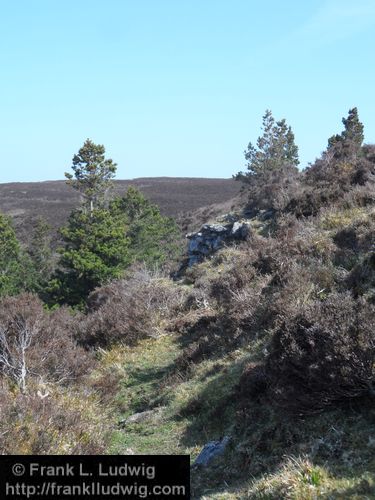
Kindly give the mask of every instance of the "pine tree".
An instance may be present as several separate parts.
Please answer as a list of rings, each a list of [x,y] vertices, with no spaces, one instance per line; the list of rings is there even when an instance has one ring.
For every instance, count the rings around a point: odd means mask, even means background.
[[[0,296],[11,295],[15,295],[24,290],[30,290],[33,286],[33,271],[31,263],[27,256],[24,252],[17,238],[10,219],[4,215],[0,213]]]
[[[234,178],[249,184],[249,207],[256,209],[265,208],[281,209],[287,201],[289,186],[298,175],[298,150],[291,127],[287,125],[285,119],[276,122],[270,110],[266,110],[263,118],[262,135],[258,138],[256,147],[250,142],[244,153],[247,164],[247,172],[239,172]]]
[[[105,149],[103,145],[94,144],[90,139],[87,139],[76,155],[74,155],[72,162],[72,168],[75,174],[65,173],[67,184],[80,192],[84,199],[84,208],[92,214],[95,208],[99,208],[103,206],[106,194],[111,185],[111,181],[115,174],[116,170],[116,165],[112,159],[105,159]]]
[[[162,216],[158,207],[145,198],[141,192],[134,187],[130,187],[122,198],[118,198],[113,201],[110,208],[115,212],[121,213],[128,219],[128,227],[127,234],[129,238],[129,252],[133,262],[143,262],[149,265],[159,265],[163,264],[179,255],[180,250],[179,245],[180,234],[176,222],[171,218]]]
[[[263,174],[271,171],[280,170],[290,167],[297,167],[299,163],[298,156],[298,148],[294,141],[294,135],[290,126],[287,125],[285,119],[275,122],[274,118],[270,110],[266,110],[263,120],[263,135],[258,138],[256,147],[250,142],[246,151],[244,151],[248,172],[245,173],[241,172],[235,176],[242,181],[249,182],[255,176]]]
[[[59,263],[59,267],[49,285],[50,303],[66,303],[72,305],[82,305],[90,292],[112,279],[119,278],[130,263],[129,247],[129,239],[126,235],[127,221],[125,215],[112,213],[107,209],[96,209],[91,213],[86,213],[81,210],[76,210],[71,213],[67,225],[60,230],[64,243],[64,247],[60,249],[61,258]]]
[[[327,152],[336,159],[346,161],[355,161],[361,154],[361,149],[364,138],[364,126],[359,120],[357,107],[356,107],[349,110],[347,118],[343,118],[342,122],[344,126],[344,130],[341,134],[337,134],[329,138]]]
[[[342,134],[344,139],[344,140],[353,142],[359,148],[361,147],[364,140],[364,128],[363,124],[359,121],[358,112],[356,107],[349,110],[348,117],[342,119],[345,128]]]
[[[35,290],[41,292],[47,284],[53,270],[53,264],[51,244],[51,226],[41,217],[39,217],[36,222],[30,243],[27,250],[33,265],[35,275],[34,280],[34,286]]]

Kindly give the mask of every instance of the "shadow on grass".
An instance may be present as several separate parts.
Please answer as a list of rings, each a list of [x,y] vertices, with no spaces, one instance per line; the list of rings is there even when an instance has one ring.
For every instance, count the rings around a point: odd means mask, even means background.
[[[129,373],[129,378],[124,388],[122,389],[120,397],[130,397],[127,413],[136,413],[151,409],[161,405],[163,401],[161,390],[169,374],[172,373],[173,367],[173,363],[162,367],[148,367],[132,369]]]

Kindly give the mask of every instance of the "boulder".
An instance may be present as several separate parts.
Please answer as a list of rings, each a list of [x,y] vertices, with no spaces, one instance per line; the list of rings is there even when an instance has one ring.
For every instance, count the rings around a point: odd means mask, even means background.
[[[149,420],[157,415],[160,415],[164,408],[165,407],[159,407],[154,409],[148,410],[130,415],[129,417],[122,419],[117,423],[120,428],[124,428],[126,425],[138,423],[142,423],[148,420]]]
[[[224,438],[218,441],[212,441],[206,444],[194,462],[193,467],[204,467],[209,465],[214,459],[223,454],[226,448],[230,441],[230,436],[225,436]]]
[[[228,222],[226,224],[222,223],[204,224],[199,231],[187,234],[186,237],[189,241],[188,246],[188,265],[189,267],[203,260],[218,250],[226,243],[236,240],[245,240],[248,236],[250,232],[249,222],[237,220],[235,216],[230,217],[230,214],[228,214],[220,220]]]

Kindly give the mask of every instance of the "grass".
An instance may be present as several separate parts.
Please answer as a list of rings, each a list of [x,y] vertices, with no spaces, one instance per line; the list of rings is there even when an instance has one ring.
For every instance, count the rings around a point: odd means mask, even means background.
[[[269,331],[256,340],[245,337],[243,347],[232,347],[228,340],[228,350],[215,350],[215,336],[206,335],[204,322],[202,327],[142,341],[136,347],[116,347],[101,356],[101,373],[117,373],[119,385],[111,403],[114,424],[136,413],[153,410],[143,422],[128,424],[114,430],[108,453],[163,454],[190,454],[193,461],[208,441],[231,435],[231,441],[224,455],[208,468],[192,469],[192,482],[193,498],[212,499],[271,499],[310,500],[318,498],[333,499],[375,499],[375,403],[360,403],[309,417],[299,418],[283,413],[265,398],[250,400],[236,389],[248,362],[257,363],[263,359]],[[241,258],[242,248],[223,249],[212,259],[191,270],[191,281],[209,282],[229,265]],[[336,216],[317,228],[324,235],[357,219],[362,221],[365,212],[359,211]],[[195,363],[179,370],[179,362],[189,344],[197,341],[206,342],[208,347]],[[221,336],[231,332],[217,331]]]
[[[271,499],[310,500],[318,498],[335,499],[375,499],[375,435],[374,431],[375,407],[361,411],[349,409],[334,411],[301,420],[285,417],[263,401],[253,402],[248,407],[246,401],[239,401],[235,390],[246,363],[258,359],[262,346],[261,342],[227,353],[219,359],[206,359],[192,366],[188,374],[176,372],[175,362],[188,340],[175,334],[142,341],[136,347],[117,347],[102,353],[101,371],[116,371],[120,379],[119,388],[112,402],[113,423],[139,412],[154,410],[144,421],[126,425],[113,431],[108,453],[117,454],[190,454],[192,462],[207,442],[228,435],[232,436],[232,441],[225,454],[211,467],[192,471],[193,498],[212,499]],[[242,417],[241,410],[246,406],[246,415]]]
[[[181,344],[178,337],[172,335],[141,342],[134,348],[116,348],[102,355],[102,370],[115,369],[122,374],[120,388],[113,402],[118,421],[125,419],[133,414],[149,410],[155,410],[145,421],[129,424],[114,432],[109,452],[116,453],[157,454],[191,454],[193,460],[207,441],[220,438],[227,431],[233,421],[235,409],[233,404],[227,405],[227,398],[242,372],[242,358],[247,357],[245,352],[237,352],[233,363],[233,355],[219,363],[208,360],[196,367],[194,374],[187,378],[182,376],[174,370],[174,361],[181,352]]]
[[[367,222],[369,215],[369,210],[365,207],[354,207],[356,208],[344,209],[339,209],[331,208],[327,210],[321,215],[320,220],[320,228],[327,230],[336,230],[344,228],[349,226],[354,223]]]

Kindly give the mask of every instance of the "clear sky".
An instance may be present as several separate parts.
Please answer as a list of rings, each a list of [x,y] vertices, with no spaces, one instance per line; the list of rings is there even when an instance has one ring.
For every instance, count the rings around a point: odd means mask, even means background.
[[[108,156],[118,163],[117,178],[161,176],[229,177],[244,167],[243,152],[249,141],[255,142],[260,133],[261,119],[266,108],[271,108],[276,119],[285,118],[294,131],[299,148],[302,168],[316,158],[325,147],[329,136],[342,130],[341,120],[350,107],[357,106],[363,123],[367,142],[375,142],[375,0],[369,0],[181,0],[0,0],[0,60],[1,64],[0,97],[1,157],[0,182],[59,179],[70,168],[72,156],[87,138],[105,145]]]

